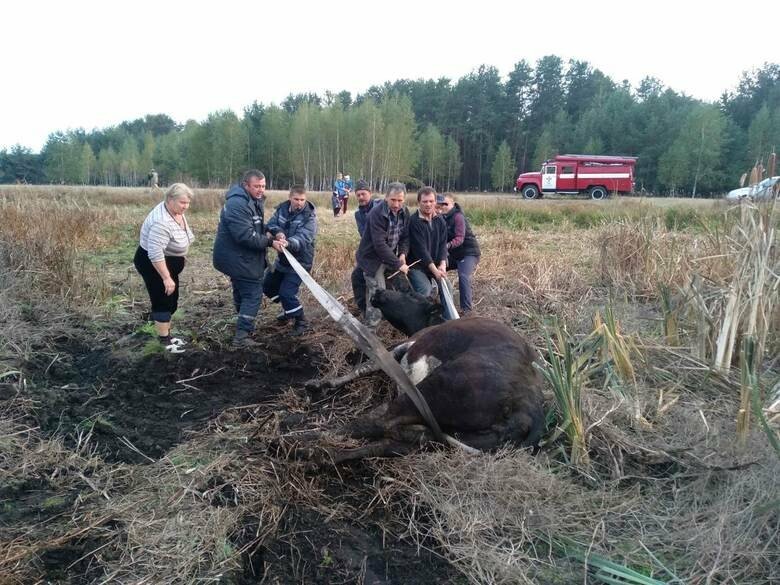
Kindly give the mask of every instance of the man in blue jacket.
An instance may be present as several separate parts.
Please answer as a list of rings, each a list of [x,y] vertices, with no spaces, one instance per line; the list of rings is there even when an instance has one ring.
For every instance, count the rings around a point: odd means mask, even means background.
[[[255,327],[254,323],[261,304],[262,280],[266,265],[266,252],[269,245],[281,250],[281,244],[274,241],[264,227],[265,176],[261,171],[253,169],[245,172],[240,183],[231,186],[225,194],[226,200],[221,213],[213,250],[213,264],[215,268],[229,277],[232,285],[234,305],[238,316],[233,345],[241,347],[254,345],[251,335]]]
[[[276,209],[267,226],[268,230],[274,238],[274,242],[287,249],[306,270],[310,270],[313,263],[317,222],[314,204],[306,200],[306,189],[301,186],[293,186],[290,191],[288,201],[281,203]],[[310,328],[304,317],[304,310],[297,297],[302,280],[290,265],[284,254],[280,253],[272,270],[267,271],[263,284],[264,293],[273,302],[281,302],[283,311],[278,320],[283,321],[294,320],[293,335],[299,335]]]

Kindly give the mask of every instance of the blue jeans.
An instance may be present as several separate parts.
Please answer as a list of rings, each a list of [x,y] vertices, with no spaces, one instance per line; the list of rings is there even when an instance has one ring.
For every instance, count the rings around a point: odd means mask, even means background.
[[[472,310],[472,278],[480,258],[477,256],[467,256],[457,261],[457,268],[459,285],[460,307],[462,312],[467,312]]]
[[[426,272],[412,268],[408,271],[408,278],[414,291],[426,297],[430,296],[432,289],[432,284],[431,279]],[[442,315],[445,320],[450,320],[456,317],[449,312],[446,304],[443,291],[442,286],[438,286],[440,301],[442,308]]]
[[[262,287],[262,281],[253,279],[241,279],[231,277],[234,305],[238,314],[237,325],[237,329],[252,332],[255,328],[255,320],[259,311],[261,303]]]
[[[280,302],[284,310],[286,316],[291,318],[302,315],[302,307],[297,297],[300,286],[302,282],[297,273],[291,272],[284,272],[278,269],[273,271],[267,271],[263,282],[263,293],[273,302]]]

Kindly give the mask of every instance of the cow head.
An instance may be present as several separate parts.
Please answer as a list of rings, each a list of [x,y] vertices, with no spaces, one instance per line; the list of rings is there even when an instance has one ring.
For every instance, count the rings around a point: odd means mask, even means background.
[[[443,322],[441,305],[432,302],[427,298],[415,292],[402,292],[391,290],[380,290],[375,292],[371,299],[371,305],[381,311],[384,318],[394,327],[403,333],[409,336],[427,327],[438,324]]]

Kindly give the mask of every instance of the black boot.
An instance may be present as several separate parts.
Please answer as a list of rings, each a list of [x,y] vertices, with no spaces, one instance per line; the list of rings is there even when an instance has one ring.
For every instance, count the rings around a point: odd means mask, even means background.
[[[302,311],[297,315],[295,316],[294,327],[293,325],[292,335],[299,336],[306,332],[311,330],[310,324],[306,321]]]
[[[232,341],[233,347],[244,348],[257,346],[258,344],[252,338],[250,332],[238,328]]]

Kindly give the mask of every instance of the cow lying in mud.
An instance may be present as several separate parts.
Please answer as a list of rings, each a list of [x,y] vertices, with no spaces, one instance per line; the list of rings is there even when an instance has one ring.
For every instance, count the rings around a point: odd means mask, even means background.
[[[535,350],[528,342],[507,326],[489,319],[475,317],[443,322],[440,306],[417,294],[381,290],[370,300],[393,326],[411,337],[392,351],[424,397],[444,433],[469,446],[481,450],[489,450],[508,444],[521,447],[535,445],[541,436],[544,422],[540,376],[534,367]],[[355,449],[327,450],[329,459],[336,462],[375,456],[403,455],[434,438],[409,397],[400,393],[396,398],[338,432],[352,438],[373,440],[369,444]],[[335,379],[308,383],[310,389],[335,388],[378,368],[370,362],[349,375]],[[298,443],[297,455],[312,455],[312,450]]]

